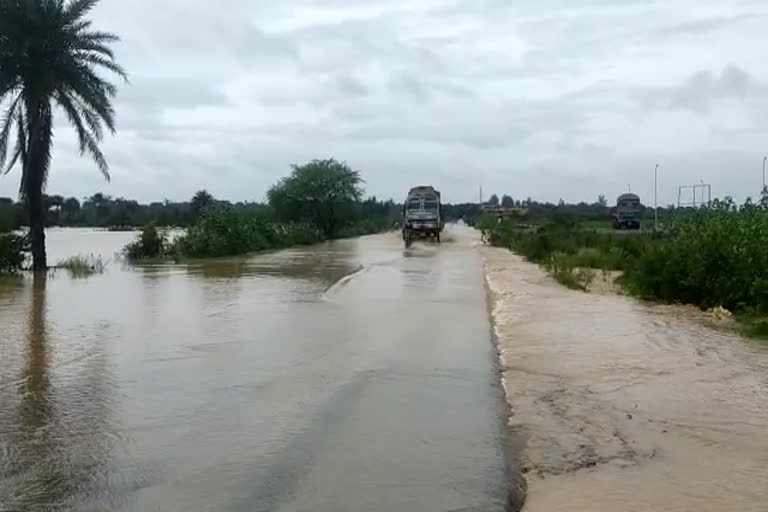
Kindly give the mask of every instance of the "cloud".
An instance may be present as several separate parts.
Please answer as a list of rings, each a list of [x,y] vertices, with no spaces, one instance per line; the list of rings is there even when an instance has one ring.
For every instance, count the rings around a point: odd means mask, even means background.
[[[673,182],[713,181],[715,195],[754,196],[753,161],[761,163],[768,115],[768,77],[760,44],[768,18],[768,3],[749,0],[723,2],[627,0],[349,0],[262,2],[235,0],[214,7],[208,0],[102,1],[94,11],[94,25],[123,37],[114,49],[131,76],[131,85],[121,87],[115,104],[119,132],[103,146],[112,167],[112,184],[102,182],[92,163],[79,158],[73,135],[61,116],[57,117],[55,153],[49,188],[59,194],[82,196],[101,190],[113,196],[133,196],[141,200],[184,199],[203,186],[220,196],[236,200],[262,199],[267,188],[288,171],[290,164],[318,157],[335,156],[362,170],[371,194],[398,198],[414,182],[435,182],[451,200],[473,200],[481,183],[489,191],[550,200],[592,200],[599,192],[610,196],[624,191],[629,183],[644,195],[650,188],[646,169],[662,161],[670,201],[677,197]],[[0,178],[0,195],[16,195],[18,174]],[[728,179],[717,179],[727,167]]]
[[[684,109],[703,115],[710,114],[714,106],[719,102],[729,100],[736,100],[742,103],[749,102],[757,102],[768,98],[768,85],[756,80],[744,70],[736,66],[728,65],[719,72],[713,72],[709,70],[699,70],[690,75],[682,84],[665,87],[650,88],[637,93],[645,104],[662,109]]]
[[[745,21],[753,19],[755,13],[743,13],[738,15],[726,16],[712,16],[670,25],[661,28],[657,30],[657,34],[663,36],[696,35],[702,35],[725,28],[731,27]]]

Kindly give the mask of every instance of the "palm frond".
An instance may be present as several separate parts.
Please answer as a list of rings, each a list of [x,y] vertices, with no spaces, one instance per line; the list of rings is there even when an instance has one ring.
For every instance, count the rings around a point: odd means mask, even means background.
[[[87,151],[92,157],[106,180],[110,181],[109,167],[105,158],[98,145],[101,135],[101,128],[96,115],[88,111],[87,107],[74,101],[66,93],[58,92],[56,96],[57,103],[64,109],[70,121],[75,127],[79,141],[81,155]],[[82,122],[85,117],[85,124]]]
[[[90,67],[82,63],[76,62],[63,72],[67,91],[73,93],[80,102],[99,115],[111,133],[115,133],[115,114],[110,99],[116,92],[116,87],[112,84],[96,75]]]
[[[109,171],[109,166],[107,161],[97,143],[89,133],[89,136],[86,140],[88,150],[106,181],[110,182],[111,178]]]
[[[128,76],[124,68],[111,59],[108,59],[96,54],[90,53],[79,53],[75,56],[79,60],[96,66],[100,66],[114,73],[128,82]]]
[[[56,100],[65,112],[71,124],[74,126],[78,136],[80,154],[83,155],[86,150],[86,140],[87,130],[84,124],[78,108],[68,95],[59,91],[56,95]]]
[[[86,123],[90,129],[95,139],[99,142],[103,140],[103,129],[101,124],[102,122],[98,115],[89,109],[85,105],[81,105],[81,113]]]
[[[66,24],[72,23],[78,20],[96,6],[99,0],[71,0],[69,4],[64,8],[63,13],[64,20]]]
[[[91,27],[92,23],[90,20],[80,20],[71,25],[71,31],[74,33],[80,33],[86,30]]]
[[[99,31],[82,31],[78,33],[78,40],[83,41],[87,41],[97,43],[107,43],[116,42],[120,41],[120,37],[115,34],[109,32]]]
[[[73,49],[80,52],[91,52],[100,54],[110,59],[114,59],[114,52],[107,46],[101,42],[84,39],[76,39],[72,44]]]
[[[0,168],[3,166],[7,155],[8,141],[13,123],[16,115],[16,110],[22,94],[18,94],[14,100],[12,101],[5,114],[2,122],[2,126],[0,129]]]
[[[23,111],[19,109],[16,116],[17,126],[17,131],[16,129],[17,137],[16,144],[14,152],[5,169],[3,174],[8,174],[21,157],[22,162],[26,161],[26,135]]]

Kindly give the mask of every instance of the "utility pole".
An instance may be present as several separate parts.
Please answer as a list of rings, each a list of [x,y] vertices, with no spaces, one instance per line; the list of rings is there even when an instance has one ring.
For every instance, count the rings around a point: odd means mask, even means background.
[[[766,187],[766,160],[768,160],[768,156],[764,156],[763,163],[762,181],[762,185],[761,196],[765,193]]]
[[[483,200],[483,189],[481,184],[479,187],[479,201],[482,206]]]
[[[658,174],[659,164],[657,163],[655,167],[654,176],[654,231],[658,231],[658,204],[657,200],[658,188]]]

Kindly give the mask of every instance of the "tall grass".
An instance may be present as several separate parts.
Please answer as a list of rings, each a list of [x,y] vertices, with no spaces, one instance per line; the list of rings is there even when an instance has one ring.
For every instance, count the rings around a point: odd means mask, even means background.
[[[88,277],[94,274],[104,273],[105,267],[101,259],[82,255],[77,255],[58,262],[56,268],[66,269],[73,278],[81,278]]]

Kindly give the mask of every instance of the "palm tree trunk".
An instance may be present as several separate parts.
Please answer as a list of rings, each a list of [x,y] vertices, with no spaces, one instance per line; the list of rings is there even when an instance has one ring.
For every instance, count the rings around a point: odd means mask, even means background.
[[[36,187],[32,186],[27,192],[27,207],[29,220],[31,249],[33,260],[33,270],[35,274],[48,272],[45,242],[44,219],[44,205],[41,187]]]
[[[51,138],[50,125],[50,110],[39,102],[27,102],[28,138],[26,158],[23,158],[22,193],[25,199],[30,228],[30,239],[33,262],[33,272],[37,275],[48,271],[45,243],[45,234],[44,229],[45,213],[43,197],[43,189],[47,170],[46,167],[49,155]]]

